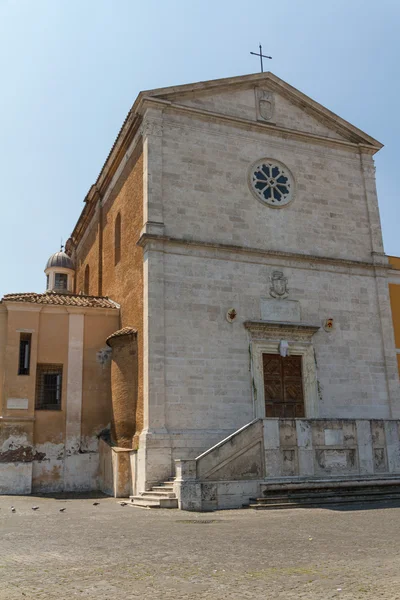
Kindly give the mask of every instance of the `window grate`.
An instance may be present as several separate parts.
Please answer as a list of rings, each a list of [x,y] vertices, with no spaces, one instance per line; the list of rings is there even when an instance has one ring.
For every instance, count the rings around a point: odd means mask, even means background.
[[[63,366],[56,364],[37,364],[36,389],[35,408],[39,410],[61,410],[62,378]]]
[[[20,336],[19,354],[19,358],[18,375],[29,375],[30,365],[30,360],[31,342],[32,334],[28,333],[21,333]]]

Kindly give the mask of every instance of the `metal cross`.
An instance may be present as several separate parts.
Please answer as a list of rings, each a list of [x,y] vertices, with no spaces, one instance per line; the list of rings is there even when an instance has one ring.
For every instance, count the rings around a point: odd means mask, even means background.
[[[260,57],[261,69],[262,74],[263,72],[263,58],[272,59],[272,57],[271,56],[267,56],[262,54],[262,46],[263,45],[259,44],[259,53],[250,52],[250,54],[255,55]]]

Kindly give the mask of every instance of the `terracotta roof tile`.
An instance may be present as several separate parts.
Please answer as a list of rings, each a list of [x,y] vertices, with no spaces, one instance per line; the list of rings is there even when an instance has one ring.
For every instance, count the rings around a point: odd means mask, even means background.
[[[21,293],[7,294],[2,298],[2,302],[23,302],[50,305],[69,306],[84,307],[119,309],[118,304],[114,302],[107,297],[66,294],[61,294],[54,292],[41,293]]]
[[[112,333],[106,340],[107,345],[110,345],[108,341],[114,338],[123,336],[128,335],[136,335],[137,333],[137,329],[130,327],[125,327]]]

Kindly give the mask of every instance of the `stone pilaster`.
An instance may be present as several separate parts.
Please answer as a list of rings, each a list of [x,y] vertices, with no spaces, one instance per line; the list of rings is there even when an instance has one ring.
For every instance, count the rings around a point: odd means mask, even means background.
[[[145,224],[148,222],[152,223],[163,224],[162,184],[163,160],[162,145],[163,120],[162,115],[162,111],[152,108],[148,108],[144,115],[141,129],[143,141],[143,154],[144,158],[143,171],[143,219]]]

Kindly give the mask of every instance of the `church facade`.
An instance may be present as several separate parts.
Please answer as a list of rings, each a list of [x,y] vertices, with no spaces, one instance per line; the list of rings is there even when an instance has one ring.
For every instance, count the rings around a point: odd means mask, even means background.
[[[102,367],[102,384],[95,369],[86,377],[88,387],[80,389],[80,406],[87,406],[94,464],[90,480],[79,479],[80,465],[74,468],[79,485],[66,484],[63,489],[101,488],[116,495],[133,493],[139,503],[159,483],[174,477],[173,491],[181,508],[198,509],[239,506],[258,494],[263,482],[321,478],[358,478],[400,474],[399,447],[400,389],[389,285],[397,286],[396,261],[391,265],[383,250],[373,156],[383,145],[272,74],[260,74],[141,92],[125,121],[98,178],[85,199],[85,205],[65,249],[73,264],[74,287],[68,292],[75,298],[102,298],[109,302],[98,328],[88,320],[84,332],[96,329],[95,343],[88,348],[87,358]],[[14,429],[23,412],[9,414],[8,398],[32,394],[32,423],[43,417],[34,407],[33,391],[3,390],[3,426],[12,415]],[[108,407],[100,420],[96,415],[96,393],[108,397]],[[2,313],[15,316],[19,300],[4,297]],[[42,486],[39,469],[36,488],[52,490],[51,474]],[[109,415],[111,441],[101,435]],[[82,420],[82,413],[70,411],[71,419]],[[84,444],[78,444],[76,452],[86,454]],[[22,329],[14,321],[8,331]],[[6,448],[8,433],[1,438]],[[398,297],[391,288],[392,302]]]

